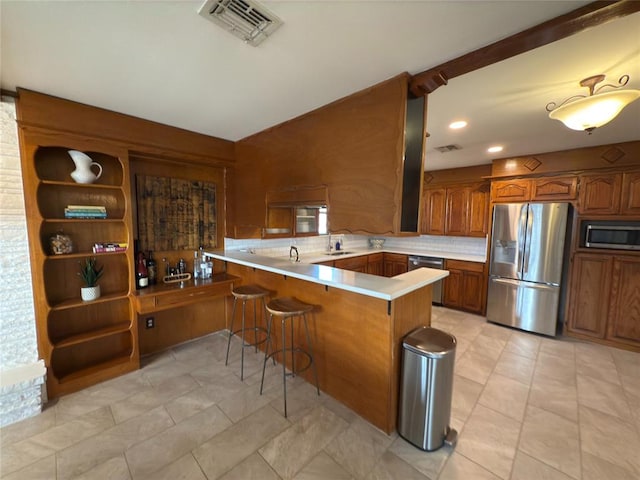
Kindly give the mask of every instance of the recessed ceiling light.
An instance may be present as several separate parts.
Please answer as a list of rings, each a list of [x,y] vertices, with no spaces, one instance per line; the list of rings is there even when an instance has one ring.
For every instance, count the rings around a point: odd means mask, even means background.
[[[488,147],[487,152],[492,153],[497,153],[502,151],[503,149],[503,147],[499,145],[495,145],[497,146]]]
[[[466,127],[468,123],[466,121],[462,120],[458,121],[456,121],[452,122],[449,126],[450,129],[460,129]]]

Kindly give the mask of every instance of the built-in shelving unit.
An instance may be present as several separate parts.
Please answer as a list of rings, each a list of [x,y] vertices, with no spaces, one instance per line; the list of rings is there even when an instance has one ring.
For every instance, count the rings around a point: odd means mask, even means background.
[[[29,231],[36,319],[39,349],[47,367],[47,388],[49,398],[81,389],[139,367],[136,322],[131,300],[133,280],[132,220],[127,152],[107,143],[101,146],[70,136],[25,133],[23,137],[23,174]],[[96,257],[104,272],[100,281],[101,297],[91,302],[82,301],[80,294],[79,263],[88,257]],[[77,184],[69,175],[76,168],[68,152],[71,148],[83,151],[102,167],[102,175],[92,184]],[[64,209],[69,205],[105,206],[107,219],[65,219]],[[60,232],[69,236],[73,243],[72,253],[54,255],[50,247],[50,237]],[[94,254],[91,247],[98,242],[118,242],[130,245],[125,251]]]

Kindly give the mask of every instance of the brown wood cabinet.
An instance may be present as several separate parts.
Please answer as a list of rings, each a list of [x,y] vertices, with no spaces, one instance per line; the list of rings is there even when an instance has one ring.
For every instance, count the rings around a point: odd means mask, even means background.
[[[617,214],[620,210],[620,200],[622,188],[622,174],[617,173],[615,174],[585,174],[580,176],[579,212],[582,214],[595,214],[599,215],[608,214]]]
[[[613,270],[611,290],[611,299],[606,338],[615,342],[640,348],[640,257],[622,256],[616,256],[613,261]]]
[[[597,338],[604,338],[606,327],[609,302],[612,266],[613,258],[609,255],[587,254],[578,253],[574,256],[571,279],[571,296],[567,328],[569,332],[573,332]]]
[[[384,276],[384,255],[381,251],[381,253],[371,254],[367,256],[367,268],[366,273],[380,276]]]
[[[578,179],[576,176],[565,176],[561,177],[542,177],[527,179],[523,179],[503,180],[493,181],[491,185],[492,197],[492,201],[497,203],[510,202],[547,201],[567,201],[576,199]]]
[[[400,274],[408,272],[408,256],[403,254],[390,253],[384,252],[384,276],[389,277],[393,277]]]
[[[605,341],[610,344],[640,349],[640,256],[581,253],[576,253],[572,264],[571,287],[567,331],[570,335],[591,337]]]
[[[452,185],[445,188],[426,188],[423,197],[423,211],[421,227],[421,233],[432,235],[473,236],[484,237],[488,232],[489,186],[486,182],[469,185]]]
[[[443,306],[463,310],[479,314],[484,314],[486,303],[486,275],[484,263],[455,260],[445,260],[445,269],[449,271],[449,276],[444,279],[443,284]]]
[[[23,131],[22,167],[32,272],[39,351],[47,367],[47,391],[50,398],[59,396],[138,368],[137,326],[129,296],[133,286],[132,227],[128,153],[107,143],[101,144],[59,134],[32,134]],[[79,262],[94,256],[105,271],[99,282],[102,295],[95,301],[83,302],[80,297]],[[69,176],[75,167],[68,153],[69,148],[84,151],[102,167],[102,176],[92,184],[76,184]],[[106,207],[107,219],[64,218],[67,205],[97,205]],[[72,237],[73,249],[71,253],[53,254],[48,241],[57,231]],[[130,245],[125,252],[93,254],[92,247],[97,242],[121,242]]]
[[[621,213],[631,215],[640,215],[640,172],[629,172],[623,174],[622,195]]]
[[[346,258],[342,258],[335,261],[334,266],[341,269],[364,273],[367,273],[367,258],[366,254],[361,256],[352,257]]]

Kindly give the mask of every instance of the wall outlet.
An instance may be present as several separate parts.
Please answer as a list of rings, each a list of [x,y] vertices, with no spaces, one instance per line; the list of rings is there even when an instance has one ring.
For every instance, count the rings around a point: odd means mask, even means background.
[[[145,319],[146,329],[151,329],[155,327],[155,321],[154,317],[148,317]]]

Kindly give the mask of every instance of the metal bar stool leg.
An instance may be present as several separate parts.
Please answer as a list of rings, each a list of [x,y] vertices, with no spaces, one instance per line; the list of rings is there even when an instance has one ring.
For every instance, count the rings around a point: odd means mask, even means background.
[[[244,348],[246,344],[245,339],[245,316],[246,304],[246,300],[242,299],[242,309],[241,332],[241,342],[242,346],[241,351],[241,374],[240,378],[242,382],[243,380],[244,355]]]
[[[231,339],[234,334],[233,331],[236,309],[237,299],[238,298],[234,297],[232,312],[231,321],[226,354],[225,362],[225,366],[229,365],[228,364],[228,362],[230,347]]]
[[[267,361],[270,354],[269,352],[271,344],[271,331],[273,320],[273,315],[270,315],[267,324],[267,335],[268,341],[265,348],[265,355],[263,363],[262,375],[261,382],[260,391],[260,395],[262,395],[263,391],[265,371]],[[274,362],[275,366],[275,358],[272,357]]]
[[[283,381],[284,403],[284,415],[287,419],[287,406],[286,383],[286,322],[287,316],[283,316],[281,321],[282,341],[282,363]],[[293,339],[291,339],[292,345],[293,347]]]

